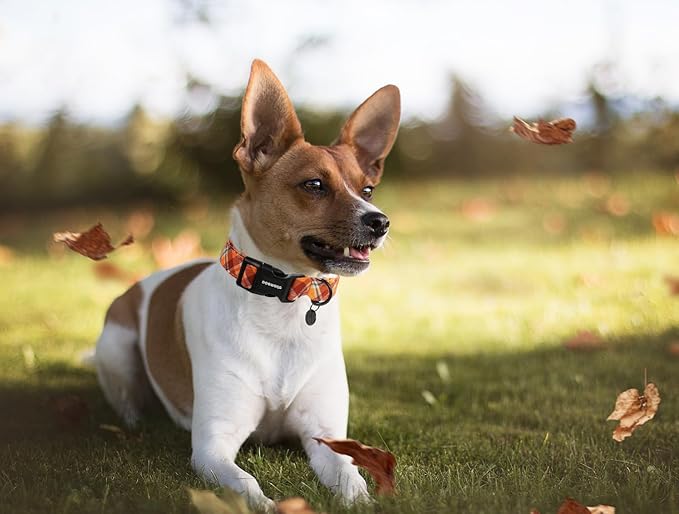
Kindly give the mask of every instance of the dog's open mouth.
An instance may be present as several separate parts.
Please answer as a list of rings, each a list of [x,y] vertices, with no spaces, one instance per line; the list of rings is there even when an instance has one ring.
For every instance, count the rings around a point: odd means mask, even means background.
[[[309,258],[324,265],[326,268],[330,265],[345,265],[367,266],[370,261],[370,252],[377,247],[372,243],[359,246],[335,247],[318,238],[311,236],[306,236],[302,238],[300,243],[303,250]]]

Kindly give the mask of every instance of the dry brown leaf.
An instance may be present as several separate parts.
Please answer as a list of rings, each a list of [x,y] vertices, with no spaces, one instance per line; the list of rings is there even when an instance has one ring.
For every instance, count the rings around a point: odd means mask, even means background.
[[[298,497],[293,497],[277,502],[276,505],[276,509],[279,514],[317,514],[304,498]]]
[[[3,245],[0,245],[0,266],[10,264],[14,260],[15,254],[13,250],[7,246]]]
[[[612,506],[606,505],[599,505],[597,506],[588,506],[587,508],[590,512],[592,514],[615,514],[616,509]]]
[[[64,394],[66,395],[53,396],[48,399],[48,404],[58,423],[62,428],[73,429],[80,427],[88,416],[90,411],[87,403],[80,396],[73,394]]]
[[[189,260],[200,257],[204,254],[201,244],[201,239],[199,234],[193,230],[187,229],[178,234],[173,240],[165,237],[158,237],[153,239],[151,247],[152,254],[157,266],[161,269],[167,269],[183,263]]]
[[[615,420],[619,421],[619,426],[615,428],[613,435],[613,439],[619,442],[632,435],[635,429],[644,424],[653,418],[657,412],[661,400],[659,392],[654,383],[648,383],[645,387],[643,396],[634,387],[619,394],[616,400],[614,411],[608,416],[607,420]]]
[[[658,212],[653,214],[652,219],[652,223],[657,234],[660,235],[679,235],[679,214],[667,212]]]
[[[463,217],[468,220],[476,222],[484,222],[493,218],[497,210],[495,203],[484,198],[474,198],[464,201],[460,209]]]
[[[566,500],[562,503],[557,512],[557,514],[591,514],[588,508],[571,498],[566,498]]]
[[[666,276],[665,281],[669,287],[671,295],[679,295],[679,278],[670,276]]]
[[[679,340],[677,341],[673,341],[669,343],[667,350],[669,354],[675,357],[679,357]]]
[[[543,227],[546,232],[552,235],[558,235],[562,233],[565,229],[567,225],[566,218],[562,214],[556,213],[553,213],[544,215],[542,222]]]
[[[94,260],[100,260],[106,258],[108,254],[120,247],[134,243],[134,238],[130,235],[121,242],[117,246],[113,246],[110,236],[104,229],[102,224],[99,223],[85,232],[81,233],[65,232],[53,234],[54,241],[64,243],[72,250]]]
[[[128,283],[133,283],[137,281],[139,277],[137,274],[124,270],[111,262],[105,261],[107,262],[98,262],[94,264],[93,271],[97,278],[103,280],[113,280]]]
[[[627,215],[630,211],[630,202],[624,194],[620,193],[614,193],[605,201],[605,210],[610,214],[617,217],[622,217]]]
[[[537,144],[553,145],[569,143],[573,143],[572,134],[576,127],[576,122],[570,118],[563,118],[551,121],[540,120],[536,123],[529,123],[520,118],[515,116],[513,124],[510,130],[522,138]]]
[[[326,445],[332,450],[337,453],[350,456],[353,460],[353,464],[365,468],[373,478],[377,486],[377,494],[393,494],[395,491],[395,480],[394,471],[396,464],[396,459],[392,453],[376,448],[364,445],[356,440],[348,439],[340,440],[324,438],[313,438],[317,441]]]
[[[587,331],[580,331],[572,338],[563,343],[564,347],[570,350],[577,351],[586,351],[599,350],[605,348],[605,343],[603,339],[593,332]]]

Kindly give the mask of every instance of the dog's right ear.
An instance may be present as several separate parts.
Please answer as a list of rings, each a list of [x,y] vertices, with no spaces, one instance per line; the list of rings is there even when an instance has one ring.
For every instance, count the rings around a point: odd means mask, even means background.
[[[292,144],[303,137],[301,126],[291,102],[283,86],[267,64],[256,58],[252,64],[248,85],[243,100],[241,115],[241,140],[234,150],[233,156],[243,171],[250,173],[262,172],[271,167],[288,149]]]

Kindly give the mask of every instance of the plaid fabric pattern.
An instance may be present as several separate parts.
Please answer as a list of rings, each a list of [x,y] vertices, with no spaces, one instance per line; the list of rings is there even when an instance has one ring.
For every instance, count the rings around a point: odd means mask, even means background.
[[[320,304],[329,300],[331,296],[335,294],[339,281],[339,277],[335,276],[322,279],[306,276],[295,278],[290,288],[287,299],[293,301],[307,294],[313,303]],[[237,279],[239,275],[245,256],[236,249],[231,240],[229,240],[222,251],[220,257],[220,263],[228,273]],[[258,270],[256,266],[248,263],[245,268],[241,282],[246,289],[252,288],[255,276]]]

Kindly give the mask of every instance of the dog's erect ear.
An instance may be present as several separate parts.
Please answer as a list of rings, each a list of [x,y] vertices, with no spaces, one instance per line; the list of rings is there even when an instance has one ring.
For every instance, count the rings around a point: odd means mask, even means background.
[[[363,171],[377,182],[382,175],[384,162],[394,143],[398,130],[400,118],[400,91],[395,85],[387,85],[378,90],[358,107],[350,117],[342,129],[339,140],[339,144],[346,144],[351,147]]]
[[[234,150],[233,156],[243,171],[250,172],[260,172],[270,168],[281,155],[296,141],[303,138],[301,126],[288,95],[277,77],[263,61],[255,59],[252,64],[248,85],[243,100],[241,116],[241,140]]]

